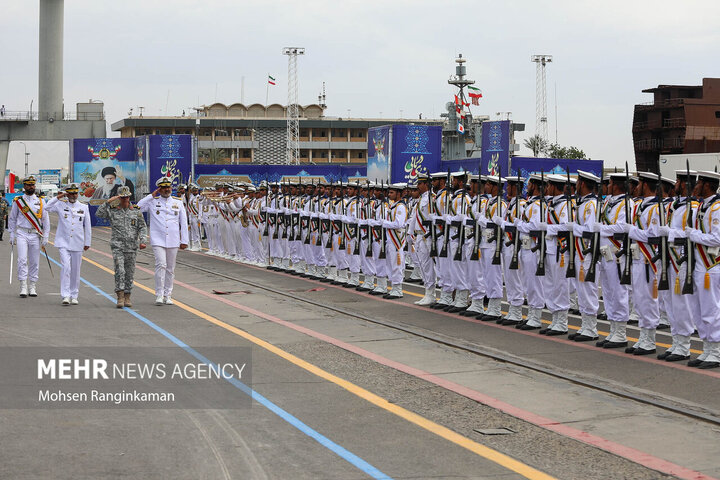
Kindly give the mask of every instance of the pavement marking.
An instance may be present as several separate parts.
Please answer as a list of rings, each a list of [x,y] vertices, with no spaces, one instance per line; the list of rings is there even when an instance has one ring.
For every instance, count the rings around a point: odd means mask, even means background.
[[[348,381],[336,376],[277,347],[272,344],[250,334],[181,302],[173,299],[176,306],[205,320],[240,336],[253,343],[307,371],[336,385],[361,398],[422,428],[501,466],[532,480],[555,480],[555,478],[508,456],[476,442],[432,421],[392,403],[381,397]],[[123,308],[173,341],[178,340],[169,333],[138,314],[131,309]],[[110,274],[115,275],[113,271],[94,261],[83,257],[87,262]],[[154,295],[155,290],[137,282],[133,282],[136,286]],[[112,301],[111,297],[83,279],[83,282],[95,289]],[[263,318],[265,314],[245,306],[250,311],[255,312]],[[385,476],[373,478],[390,478]],[[291,415],[283,411],[287,416]]]
[[[300,431],[371,477],[380,480],[392,480],[392,477],[388,476],[372,465],[313,429],[291,414],[278,406],[265,397],[235,378],[225,379],[241,391],[268,409]],[[131,308],[125,307],[123,309],[171,341],[202,362],[212,365],[211,361],[176,337]],[[115,300],[110,295],[81,276],[82,282],[112,302]],[[83,256],[83,260],[114,276],[113,271]],[[154,294],[154,290],[135,282],[133,283],[139,287]],[[53,258],[49,257],[52,262],[59,266],[61,265]],[[175,303],[180,306],[180,301]]]

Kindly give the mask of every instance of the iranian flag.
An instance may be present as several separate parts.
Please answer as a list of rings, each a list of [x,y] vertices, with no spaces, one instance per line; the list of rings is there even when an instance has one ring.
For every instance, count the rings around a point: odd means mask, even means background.
[[[478,104],[479,106],[479,99],[482,98],[482,94],[481,90],[475,87],[469,86],[468,85],[468,90],[469,90],[468,94],[471,99],[472,104],[477,106]]]
[[[269,75],[268,76],[268,83],[271,85],[276,85],[275,80],[275,78]]]

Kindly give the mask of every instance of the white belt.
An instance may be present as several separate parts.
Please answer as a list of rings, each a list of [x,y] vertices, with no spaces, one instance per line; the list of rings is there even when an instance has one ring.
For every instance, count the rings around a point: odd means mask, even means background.
[[[27,233],[29,233],[39,234],[37,230],[33,228],[29,228],[21,227],[16,230],[21,231]]]

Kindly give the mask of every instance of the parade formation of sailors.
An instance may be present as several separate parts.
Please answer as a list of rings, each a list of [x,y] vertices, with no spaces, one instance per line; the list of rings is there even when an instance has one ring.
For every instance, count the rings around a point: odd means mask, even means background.
[[[156,191],[139,201],[137,207],[149,217],[150,244],[155,255],[156,304],[170,304],[177,249],[201,250],[203,238],[207,240],[207,254],[354,289],[391,300],[402,298],[406,267],[413,268],[409,281],[421,282],[425,295],[414,304],[553,336],[565,336],[574,342],[594,342],[598,348],[623,350],[632,355],[656,354],[656,329],[669,325],[673,345],[656,357],[669,362],[688,361],[688,365],[704,369],[720,367],[720,173],[685,169],[676,172],[676,180],[648,172],[611,174],[605,179],[579,169],[576,175],[534,174],[529,177],[440,172],[418,177],[417,186],[368,182],[291,182],[229,185],[223,182],[202,191],[193,183],[179,189],[179,197],[171,197],[169,179],[158,179]],[[59,214],[58,239],[63,265],[62,301],[77,302],[78,259],[90,244],[87,207],[76,203],[77,187],[72,185],[46,205],[34,195],[34,177],[25,180],[25,194],[13,202],[9,225],[12,244],[18,246],[18,273],[22,296],[37,296],[39,248],[47,243],[50,210]],[[638,341],[629,345],[626,326],[636,313],[640,330]],[[696,330],[703,343],[702,355],[690,360],[690,338]],[[582,323],[576,332],[568,333],[568,314],[579,313]],[[609,321],[609,335],[599,339],[598,317]],[[144,241],[139,221],[131,251]],[[540,318],[544,308],[550,312],[551,322],[544,327]],[[507,312],[502,311],[503,300],[508,303]],[[599,311],[601,297],[605,312]]]

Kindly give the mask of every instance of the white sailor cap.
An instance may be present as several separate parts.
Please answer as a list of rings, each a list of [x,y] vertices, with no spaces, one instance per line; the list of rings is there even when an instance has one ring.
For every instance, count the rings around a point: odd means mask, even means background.
[[[488,175],[480,174],[478,180],[481,182],[486,182],[488,178]]]
[[[668,183],[666,184],[674,185],[676,182],[676,180],[669,177],[661,176],[661,182]]]
[[[581,178],[588,181],[596,183],[600,183],[601,182],[601,178],[589,172],[577,169],[577,174],[578,178]]]
[[[682,169],[680,170],[675,170],[676,177],[686,177],[689,175],[688,174],[693,177],[697,177],[698,173],[697,171],[693,170]]]
[[[657,182],[659,175],[655,173],[651,172],[639,172],[638,171],[637,176],[639,180],[645,180],[655,182]]]
[[[543,175],[534,173],[529,176],[529,180],[533,181],[542,182],[543,180]]]
[[[447,176],[447,172],[435,172],[430,174],[431,179],[437,179],[446,178]]]
[[[698,171],[698,178],[706,179],[711,180],[720,180],[720,173],[712,171]]]
[[[615,172],[608,175],[609,178],[616,181],[624,181],[627,177],[626,173],[624,172]]]
[[[555,183],[559,183],[563,184],[567,183],[567,177],[562,175],[556,174],[550,174],[545,176],[546,181],[548,182]]]
[[[407,184],[405,183],[395,183],[389,185],[388,188],[394,190],[404,190],[407,186]]]
[[[451,172],[451,177],[458,177],[467,175],[467,172],[463,170],[462,170],[455,172]]]
[[[509,177],[505,177],[505,181],[509,183],[520,182],[524,182],[525,180],[525,178],[520,176],[507,176]]]
[[[496,184],[500,184],[504,183],[506,179],[504,178],[499,178],[498,176],[492,175],[488,175],[486,178],[486,182],[494,183]]]
[[[246,189],[247,192],[256,192],[257,190],[254,186],[250,185],[252,186],[247,186]]]
[[[417,190],[418,187],[417,184],[408,184],[407,183],[406,188],[412,190]]]
[[[472,174],[468,174],[468,180],[471,181],[478,181],[480,177],[480,175]]]

